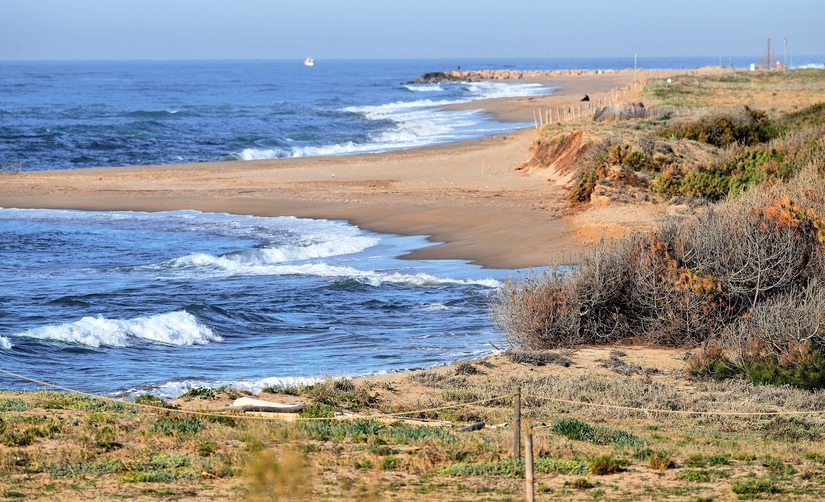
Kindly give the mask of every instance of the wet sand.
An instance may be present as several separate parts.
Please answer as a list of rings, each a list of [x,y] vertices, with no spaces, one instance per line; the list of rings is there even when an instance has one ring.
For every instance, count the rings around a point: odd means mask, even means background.
[[[562,217],[567,207],[564,190],[548,182],[546,176],[527,175],[515,169],[530,159],[529,145],[538,137],[533,127],[512,133],[447,145],[384,153],[347,156],[130,167],[114,167],[18,173],[0,175],[0,207],[152,211],[189,209],[266,216],[291,216],[347,220],[366,230],[407,235],[428,235],[436,245],[412,252],[411,257],[422,259],[466,259],[490,268],[515,268],[536,267],[564,261],[582,245],[570,223]],[[486,110],[503,120],[531,123],[538,109],[577,104],[585,93],[593,99],[613,88],[633,84],[633,71],[553,77],[554,94],[543,97],[499,99],[460,105]]]

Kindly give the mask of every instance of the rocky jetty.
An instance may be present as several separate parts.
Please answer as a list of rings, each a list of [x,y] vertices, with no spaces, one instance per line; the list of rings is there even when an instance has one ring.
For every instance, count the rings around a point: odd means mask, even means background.
[[[433,72],[429,72],[408,83],[413,84],[425,84],[451,82],[474,82],[486,80],[532,80],[545,79],[549,77],[560,76],[612,73],[614,70],[518,70],[504,69],[502,70],[460,70]]]

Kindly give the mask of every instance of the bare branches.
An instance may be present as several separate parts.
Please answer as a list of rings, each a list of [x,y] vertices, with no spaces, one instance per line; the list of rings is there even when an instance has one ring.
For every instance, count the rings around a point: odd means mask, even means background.
[[[579,259],[579,266],[567,272],[552,271],[508,283],[492,296],[491,317],[511,345],[531,349],[554,348],[579,344],[604,344],[633,336],[653,345],[695,346],[711,339],[728,348],[741,360],[746,353],[766,352],[781,354],[801,345],[823,347],[825,292],[820,291],[825,279],[825,218],[825,190],[821,182],[806,189],[786,186],[767,190],[732,203],[707,209],[695,219],[665,221],[656,231],[604,243]],[[753,343],[761,348],[754,352]]]

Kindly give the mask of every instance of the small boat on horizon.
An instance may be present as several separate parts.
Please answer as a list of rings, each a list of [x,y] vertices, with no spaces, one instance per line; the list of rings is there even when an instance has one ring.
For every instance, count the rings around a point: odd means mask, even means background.
[[[314,59],[312,58],[306,58],[304,61],[304,65],[307,66],[314,66]]]

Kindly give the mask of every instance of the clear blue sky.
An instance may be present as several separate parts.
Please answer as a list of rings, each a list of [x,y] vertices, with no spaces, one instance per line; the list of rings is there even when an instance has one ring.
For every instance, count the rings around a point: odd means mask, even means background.
[[[627,56],[759,56],[770,37],[779,55],[786,36],[793,55],[825,56],[825,0],[420,0],[0,0],[0,59],[285,59],[312,56],[316,59]]]

